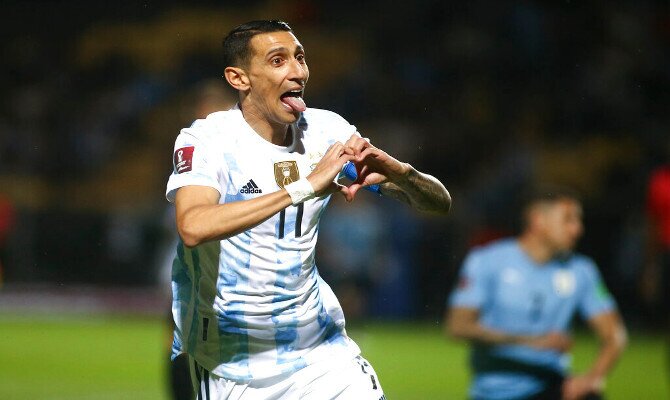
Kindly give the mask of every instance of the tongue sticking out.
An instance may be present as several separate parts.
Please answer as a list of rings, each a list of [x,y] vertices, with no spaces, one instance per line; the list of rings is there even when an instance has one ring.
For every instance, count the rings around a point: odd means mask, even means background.
[[[286,104],[291,107],[294,111],[298,112],[302,112],[306,110],[306,105],[302,97],[285,96],[280,100]]]

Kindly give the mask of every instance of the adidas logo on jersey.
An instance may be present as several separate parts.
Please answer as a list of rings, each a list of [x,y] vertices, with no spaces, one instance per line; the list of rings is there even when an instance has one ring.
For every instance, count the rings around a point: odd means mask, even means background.
[[[262,191],[255,183],[252,178],[245,186],[244,185],[240,191],[240,193],[246,194],[261,193],[262,193]]]

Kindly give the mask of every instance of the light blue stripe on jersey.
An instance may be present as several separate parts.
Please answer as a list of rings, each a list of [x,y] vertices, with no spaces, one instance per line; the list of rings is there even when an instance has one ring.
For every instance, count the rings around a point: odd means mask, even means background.
[[[275,326],[275,337],[278,365],[287,364],[296,362],[298,358],[292,355],[299,341],[298,327],[298,319],[295,315],[295,307],[288,309],[284,306],[274,307],[271,318]],[[275,280],[275,286],[285,292],[292,291],[296,288],[288,287],[289,282],[295,282],[300,275],[302,268],[302,256],[300,251],[289,251],[279,248],[280,242],[276,242],[277,266],[277,274]],[[295,241],[295,230],[297,211],[297,207],[287,207],[285,213],[284,237],[282,241]],[[278,294],[271,299],[274,304],[282,303],[286,304],[294,302],[294,296],[286,294]],[[295,370],[307,365],[303,362],[289,367],[290,370]],[[276,231],[280,230],[277,224]]]
[[[182,352],[183,347],[177,335],[173,335],[173,341],[171,349],[171,358],[170,356],[171,361],[174,361],[178,355],[179,356]]]
[[[243,375],[234,377],[238,379],[247,380],[251,378],[251,374],[249,370],[249,342],[248,325],[244,318],[245,301],[229,301],[218,318],[219,348],[220,359],[236,363],[238,368],[248,371]],[[231,254],[229,258],[219,260],[219,275],[217,281],[217,289],[219,293],[238,293],[249,285],[247,278],[248,274],[240,271],[249,271],[251,254],[243,251],[235,247],[236,254]],[[249,248],[251,237],[247,230],[235,236],[235,240],[242,240],[244,248]],[[225,203],[241,200],[241,194],[226,194]]]

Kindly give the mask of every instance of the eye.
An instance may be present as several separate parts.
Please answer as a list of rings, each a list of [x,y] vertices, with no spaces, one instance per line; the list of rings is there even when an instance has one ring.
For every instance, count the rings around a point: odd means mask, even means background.
[[[282,64],[283,60],[282,58],[277,56],[278,57],[274,57],[270,60],[271,64],[277,66]]]
[[[305,55],[303,54],[298,54],[296,57],[296,58],[300,63],[304,63],[305,61]]]

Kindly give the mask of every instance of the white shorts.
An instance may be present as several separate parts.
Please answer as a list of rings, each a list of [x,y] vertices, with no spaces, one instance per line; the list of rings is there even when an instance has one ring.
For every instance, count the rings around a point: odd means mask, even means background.
[[[307,366],[292,374],[279,377],[252,381],[248,383],[240,383],[214,375],[200,366],[189,356],[192,379],[197,400],[327,400],[331,399],[344,400],[386,400],[378,378],[372,366],[361,356],[337,362],[324,361]]]

